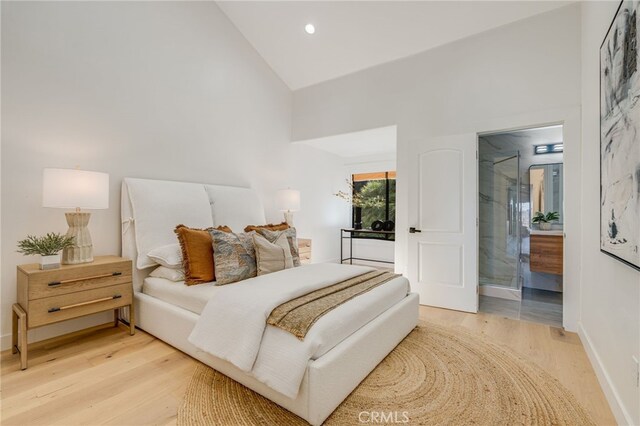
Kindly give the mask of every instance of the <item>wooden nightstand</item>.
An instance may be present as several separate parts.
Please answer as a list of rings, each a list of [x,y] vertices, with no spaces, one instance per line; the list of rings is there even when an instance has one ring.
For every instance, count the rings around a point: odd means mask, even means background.
[[[26,264],[17,266],[17,303],[13,305],[12,352],[21,354],[21,369],[27,369],[28,330],[50,324],[109,310],[114,310],[114,325],[118,326],[119,316],[119,308],[129,306],[129,328],[132,336],[135,332],[132,280],[132,261],[116,256],[96,256],[94,262],[74,265],[63,265],[58,269],[40,270],[38,264]],[[18,346],[18,335],[21,339]]]
[[[298,245],[300,261],[301,264],[311,264],[311,239],[298,238]]]

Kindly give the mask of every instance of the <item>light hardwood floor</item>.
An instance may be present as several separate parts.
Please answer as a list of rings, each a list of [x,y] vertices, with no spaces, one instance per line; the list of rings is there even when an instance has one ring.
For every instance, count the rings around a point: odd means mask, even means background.
[[[91,329],[92,333],[80,332],[34,345],[29,354],[29,369],[20,371],[19,356],[6,351],[1,354],[1,424],[6,425],[58,424],[63,425],[90,424],[134,425],[141,424],[175,424],[177,408],[197,361],[141,331],[130,337],[123,329],[107,325]],[[571,391],[599,425],[613,425],[615,421],[604,397],[578,336],[547,325],[519,321],[488,314],[469,314],[433,308],[421,307],[420,318],[440,324],[463,328],[509,348],[531,363],[536,364],[554,376]]]

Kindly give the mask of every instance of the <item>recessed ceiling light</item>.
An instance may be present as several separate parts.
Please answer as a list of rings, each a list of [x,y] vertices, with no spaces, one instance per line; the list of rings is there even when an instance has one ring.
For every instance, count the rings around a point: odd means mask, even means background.
[[[306,24],[304,28],[306,33],[310,34],[314,34],[315,32],[315,27],[313,24],[309,23],[310,24]]]

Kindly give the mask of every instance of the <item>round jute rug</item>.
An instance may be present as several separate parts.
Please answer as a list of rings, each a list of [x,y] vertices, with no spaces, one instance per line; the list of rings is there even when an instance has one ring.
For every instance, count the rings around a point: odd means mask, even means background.
[[[485,425],[592,425],[593,421],[568,390],[547,373],[500,347],[458,329],[451,329],[430,323],[421,322],[376,368],[347,398],[326,421],[326,425],[389,424],[452,425],[468,424]],[[178,412],[178,425],[305,425],[305,421],[247,388],[206,366],[198,365]]]

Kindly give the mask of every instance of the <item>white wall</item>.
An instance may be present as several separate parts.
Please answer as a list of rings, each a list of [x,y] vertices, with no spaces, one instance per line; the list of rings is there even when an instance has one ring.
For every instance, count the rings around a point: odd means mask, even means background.
[[[619,2],[583,2],[582,7],[582,137],[583,141],[582,158],[582,201],[583,205],[582,226],[581,284],[582,288],[581,319],[580,333],[619,424],[640,424],[640,394],[636,382],[636,367],[631,355],[640,359],[640,273],[599,251],[599,143],[599,49],[618,6]]]
[[[275,191],[288,186],[302,188],[303,210],[296,215],[300,235],[314,237],[314,258],[337,258],[339,249],[337,231],[327,231],[333,220],[326,210],[339,207],[326,202],[332,189],[316,175],[338,163],[333,157],[290,148],[291,116],[291,93],[213,2],[2,2],[2,236],[2,306],[2,348],[8,348],[11,304],[15,302],[15,265],[35,261],[15,253],[16,241],[30,234],[41,234],[51,231],[65,232],[67,228],[62,210],[41,208],[41,174],[44,167],[80,168],[110,173],[110,209],[93,212],[90,226],[96,255],[120,253],[120,181],[126,176],[251,186],[262,192],[269,221],[281,221],[283,216],[272,208]],[[35,340],[107,320],[107,315],[35,329],[30,337]],[[324,234],[336,233],[328,247]]]
[[[333,195],[339,190],[346,190],[345,174],[342,157],[302,144],[291,144],[290,151],[291,164],[290,179],[290,187],[301,190],[301,211],[294,214],[294,224],[297,229],[299,237],[312,239],[312,247],[311,254],[313,263],[328,262],[337,262],[339,258],[340,242],[340,228],[348,225],[350,218],[350,208],[344,201]]]
[[[571,303],[565,304],[566,328],[577,330],[578,292],[578,278],[580,245],[580,135],[579,114],[580,94],[580,13],[579,4],[566,7],[503,27],[404,59],[382,65],[294,92],[293,140],[304,140],[397,124],[398,138],[397,163],[397,218],[396,271],[406,273],[408,234],[408,200],[418,189],[407,179],[407,173],[417,160],[409,155],[427,146],[431,137],[442,135],[483,132],[559,122],[564,122],[566,186],[567,220],[567,255],[566,276],[572,282],[565,289],[565,295]]]

